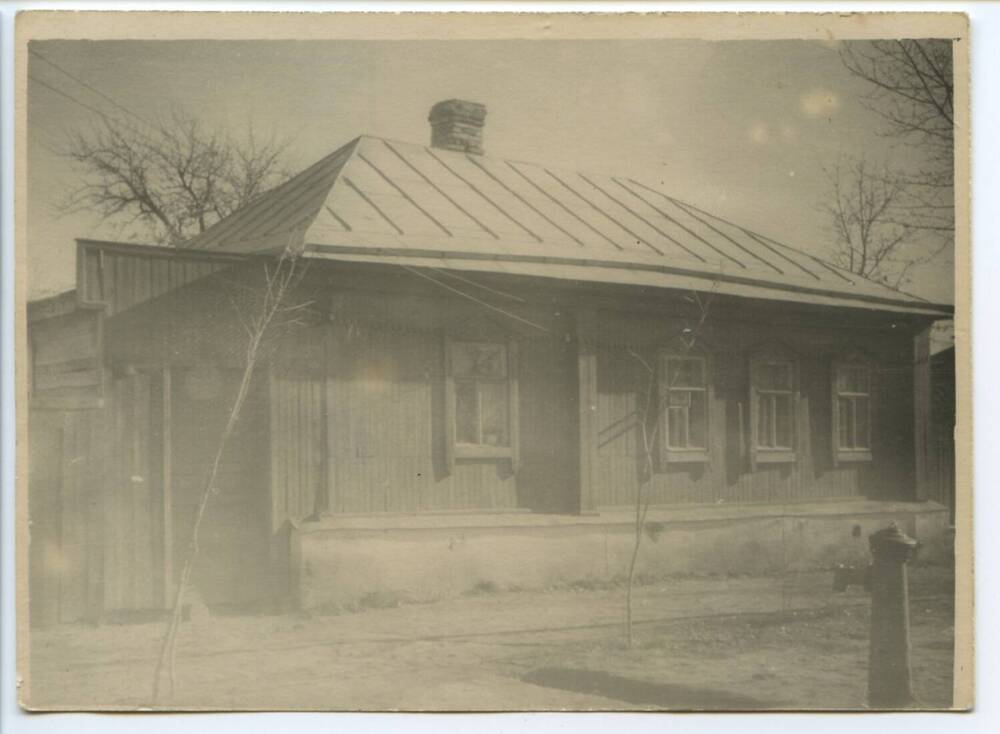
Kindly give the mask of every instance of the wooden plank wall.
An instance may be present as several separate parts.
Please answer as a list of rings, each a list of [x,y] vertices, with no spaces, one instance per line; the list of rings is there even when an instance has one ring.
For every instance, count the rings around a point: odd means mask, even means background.
[[[50,624],[59,621],[60,586],[62,565],[61,558],[61,515],[63,431],[64,416],[61,412],[31,410],[28,419],[29,443],[29,491],[28,495],[29,529],[29,607],[33,624]]]
[[[159,414],[160,386],[151,375],[138,373],[115,379],[112,387],[113,395],[108,413],[111,462],[106,476],[104,609],[124,611],[152,609],[162,605],[163,534],[162,489],[158,449],[162,441]]]
[[[931,419],[930,448],[934,455],[931,465],[935,468],[930,481],[930,498],[948,507],[954,521],[956,481],[955,462],[956,388],[955,349],[949,349],[931,356]]]
[[[161,604],[161,516],[158,512],[160,488],[155,468],[153,414],[158,409],[150,397],[151,378],[137,375],[115,379],[109,387],[107,403],[102,410],[33,411],[29,512],[33,521],[32,546],[33,584],[40,586],[41,594],[33,599],[34,612],[42,622],[96,619],[106,612],[153,609]]]
[[[30,398],[34,409],[70,410],[77,409],[91,409],[100,407],[103,394],[104,375],[103,358],[103,313],[95,309],[74,309],[53,315],[31,319],[28,328],[32,368]]]
[[[267,554],[269,549],[268,516],[269,465],[268,385],[267,374],[260,372],[255,378],[222,460],[199,536],[199,555],[192,582],[206,604],[243,604],[266,597],[271,592],[266,583]],[[194,518],[242,375],[241,371],[202,365],[190,368],[172,369],[172,480],[174,574],[179,574],[188,555]]]
[[[519,364],[521,455],[521,466],[516,478],[519,507],[536,511],[569,513],[581,510],[580,484],[581,468],[578,463],[580,433],[578,429],[580,417],[577,383],[577,366],[576,342],[562,339],[533,339],[522,342]]]
[[[933,481],[936,471],[935,463],[936,455],[932,448],[931,431],[932,400],[931,395],[930,326],[916,335],[913,341],[914,392],[913,397],[915,407],[914,430],[914,443],[917,498],[923,500],[929,499],[934,490]]]
[[[842,330],[772,330],[717,324],[703,332],[705,344],[714,357],[714,400],[710,407],[710,462],[699,464],[658,466],[649,486],[653,504],[700,503],[776,503],[856,497],[903,499],[912,491],[912,450],[908,445],[912,440],[912,382],[907,359],[908,337],[866,336],[863,330],[857,338]],[[599,349],[598,370],[597,452],[593,470],[597,506],[624,506],[632,504],[641,475],[643,453],[636,415],[648,372],[628,349],[655,364],[657,327],[635,329],[605,317],[602,329],[605,345]],[[745,452],[749,439],[748,362],[755,346],[779,338],[799,355],[800,395],[796,419],[799,448],[797,463],[781,465],[760,464],[752,472]],[[873,463],[834,466],[831,448],[830,364],[835,355],[844,353],[853,345],[877,356]],[[633,338],[633,347],[620,343],[621,338]]]
[[[325,498],[326,478],[326,379],[322,372],[300,370],[290,367],[276,367],[271,372],[270,380],[271,488],[271,532],[277,532],[287,521],[298,522],[315,514],[320,507],[317,503]]]
[[[101,447],[101,433],[92,413],[67,412],[63,414],[61,473],[59,500],[60,576],[59,620],[65,622],[83,619],[89,616],[88,611],[98,608],[99,600],[95,598],[103,577],[103,559],[101,510],[103,506],[99,483],[95,481],[100,472],[89,457]]]
[[[452,338],[508,338],[514,329],[510,319],[485,315],[484,309],[454,299],[334,288],[333,325],[310,328],[283,352],[300,366],[273,385],[272,444],[275,493],[272,512],[275,523],[325,507],[335,513],[354,513],[528,509],[571,513],[580,509],[579,412],[577,344],[570,319],[537,309],[523,309],[520,315],[546,324],[549,334],[519,331],[522,465],[514,476],[502,461],[457,462],[449,474],[444,447],[443,342],[445,330],[453,332]],[[761,327],[768,319],[745,312],[719,315],[704,331],[707,348],[715,355],[715,399],[712,405],[712,461],[706,465],[661,467],[652,480],[654,503],[785,502],[856,497],[904,499],[912,488],[913,401],[907,329],[867,326],[863,320],[804,326]],[[677,335],[684,322],[598,310],[583,337],[594,344],[598,401],[594,426],[598,444],[590,470],[594,506],[628,506],[633,500],[642,458],[635,426],[636,393],[641,379],[639,363],[627,353],[631,344],[652,359],[656,349]],[[798,404],[799,461],[793,465],[761,465],[751,473],[746,448],[749,441],[748,360],[754,347],[779,339],[800,355],[801,397]],[[831,454],[830,363],[855,348],[877,356],[874,463],[835,466]],[[316,455],[326,445],[329,462],[324,474]],[[314,367],[326,363],[326,385]],[[326,420],[321,422],[317,406],[326,403]],[[323,344],[333,344],[333,354],[317,351]],[[329,498],[315,495],[324,483]]]
[[[346,351],[333,363],[335,371],[328,385],[335,411],[331,417],[333,493],[329,500],[331,511],[338,513],[405,512],[444,509],[515,509],[518,505],[517,486],[507,465],[494,461],[457,461],[449,474],[444,465],[444,380],[442,339],[441,335],[370,330],[350,335],[341,326],[341,337],[336,340]]]
[[[80,303],[106,305],[107,314],[111,316],[170,292],[212,273],[230,266],[235,260],[206,253],[193,253],[181,255],[171,248],[153,248],[124,250],[108,244],[81,242],[78,248],[78,283]]]
[[[564,378],[575,373],[574,346],[562,338],[539,337],[537,331],[431,289],[431,295],[345,288],[324,290],[313,300],[328,307],[328,322],[303,329],[284,341],[272,373],[272,532],[287,519],[300,520],[319,509],[347,513],[536,509],[576,510],[576,435],[563,426],[576,423],[576,381]],[[508,460],[446,460],[444,343],[446,330],[458,339],[518,339],[521,445],[520,469],[514,473]],[[402,272],[400,286],[424,286],[423,281]],[[533,319],[553,321],[551,310],[548,316],[521,311]]]

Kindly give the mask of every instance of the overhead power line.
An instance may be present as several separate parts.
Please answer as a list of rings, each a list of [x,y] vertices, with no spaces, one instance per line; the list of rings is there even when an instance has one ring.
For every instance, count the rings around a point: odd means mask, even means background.
[[[28,79],[71,101],[80,106],[100,116],[106,120],[108,119],[108,115],[102,111],[83,102],[69,94],[57,88],[38,78],[29,75]]]
[[[430,281],[438,286],[474,302],[488,309],[514,320],[546,333],[550,333],[547,328],[515,314],[477,298],[461,289],[455,288],[428,275],[413,267],[403,264],[399,264],[400,267],[412,274]]]
[[[69,78],[102,98],[120,110],[126,113],[141,122],[155,128],[156,126],[148,120],[117,101],[109,95],[105,93],[71,73],[55,62],[49,59],[38,52],[29,48],[29,53],[57,70]],[[35,81],[44,84],[36,78]],[[108,117],[103,112],[101,116]]]

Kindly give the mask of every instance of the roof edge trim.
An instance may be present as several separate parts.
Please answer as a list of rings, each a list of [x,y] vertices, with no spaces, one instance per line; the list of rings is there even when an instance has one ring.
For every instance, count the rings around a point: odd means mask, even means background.
[[[398,256],[433,259],[456,259],[582,266],[665,273],[699,278],[708,281],[714,280],[799,293],[807,293],[862,302],[940,311],[943,316],[954,315],[954,306],[949,304],[936,304],[917,298],[910,300],[906,298],[894,299],[865,294],[849,294],[839,291],[773,282],[763,283],[753,278],[724,272],[697,270],[668,265],[624,262],[620,261],[550,256],[511,255],[494,253],[427,250],[383,247],[379,248],[310,244],[306,243],[304,252],[339,254],[348,254],[376,256]]]

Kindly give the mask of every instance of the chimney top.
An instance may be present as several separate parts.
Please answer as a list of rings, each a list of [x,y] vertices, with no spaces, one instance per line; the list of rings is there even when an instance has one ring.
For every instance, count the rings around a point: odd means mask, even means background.
[[[486,113],[486,105],[464,100],[452,99],[437,103],[431,108],[428,120],[432,127],[431,143],[432,147],[467,153],[483,154],[482,135]]]

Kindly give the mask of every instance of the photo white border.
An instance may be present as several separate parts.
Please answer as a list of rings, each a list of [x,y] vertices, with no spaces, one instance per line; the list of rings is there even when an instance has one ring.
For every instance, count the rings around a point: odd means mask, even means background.
[[[2,622],[0,682],[0,730],[5,732],[132,731],[136,725],[153,732],[199,731],[206,728],[255,732],[292,727],[305,731],[430,731],[543,731],[566,729],[601,732],[617,725],[642,730],[717,731],[719,726],[766,730],[778,726],[808,726],[819,734],[842,726],[861,732],[906,726],[908,733],[943,728],[986,732],[1000,727],[993,690],[999,681],[1000,653],[995,623],[976,625],[977,700],[974,714],[926,713],[894,714],[553,714],[398,715],[382,714],[229,714],[141,715],[54,714],[30,715],[18,709],[15,686],[14,569],[15,520],[14,515],[14,229],[12,196],[14,188],[14,14],[20,10],[51,9],[179,10],[392,11],[432,10],[566,12],[752,11],[811,12],[965,12],[970,16],[971,36],[973,191],[972,225],[975,266],[972,270],[975,422],[978,450],[974,459],[976,485],[984,489],[975,496],[975,543],[977,564],[976,593],[977,619],[1000,619],[1000,588],[990,579],[1000,543],[992,529],[1000,518],[1000,498],[988,489],[1000,482],[1000,452],[992,451],[991,417],[1000,414],[1000,390],[990,392],[984,377],[1000,371],[1000,352],[992,339],[1000,310],[996,275],[1000,275],[998,208],[1000,197],[1000,141],[990,135],[1000,117],[1000,3],[839,2],[569,3],[459,2],[451,3],[191,2],[0,2],[0,99],[2,103],[0,233],[2,237],[2,313],[0,350],[2,410],[0,461],[3,494],[2,515]]]

